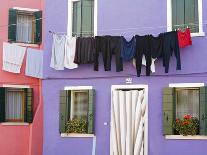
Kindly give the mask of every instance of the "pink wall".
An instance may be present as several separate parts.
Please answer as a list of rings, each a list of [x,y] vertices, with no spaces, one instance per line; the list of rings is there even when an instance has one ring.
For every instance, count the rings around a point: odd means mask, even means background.
[[[37,79],[24,76],[25,66],[25,58],[23,64],[20,74],[15,74],[7,72],[1,70],[2,66],[2,56],[3,42],[8,40],[8,12],[9,8],[16,7],[22,7],[27,8],[38,9],[42,10],[43,4],[43,0],[2,0],[0,7],[0,86],[4,84],[30,85],[34,90],[34,119],[33,123],[27,126],[7,126],[0,124],[0,145],[1,155],[42,155],[42,136],[43,108],[41,96],[41,81]],[[43,45],[37,48],[43,49]]]

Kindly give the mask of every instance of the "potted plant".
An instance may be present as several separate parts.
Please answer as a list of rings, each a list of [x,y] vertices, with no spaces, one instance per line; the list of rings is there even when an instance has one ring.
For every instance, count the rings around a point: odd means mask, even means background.
[[[76,133],[83,134],[87,133],[87,121],[81,118],[74,118],[76,119],[69,120],[66,124],[66,133]]]
[[[197,135],[199,131],[199,120],[195,117],[190,116],[192,115],[186,115],[181,119],[177,118],[174,123],[174,125],[173,125],[175,129],[179,134],[184,136],[191,135]]]

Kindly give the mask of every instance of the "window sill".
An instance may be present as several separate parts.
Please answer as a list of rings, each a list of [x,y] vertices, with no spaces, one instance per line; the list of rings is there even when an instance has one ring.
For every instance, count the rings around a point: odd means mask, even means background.
[[[18,122],[3,122],[5,123],[1,123],[1,125],[6,126],[28,126],[29,124],[30,123]]]
[[[191,33],[191,37],[204,37],[205,36],[205,32],[201,32],[197,33]]]
[[[68,137],[81,138],[92,138],[96,136],[93,134],[82,134],[68,133],[70,134],[66,133],[61,133],[61,137],[65,138]]]
[[[197,135],[193,136],[189,136],[177,135],[167,135],[166,134],[165,139],[171,140],[169,139],[174,140],[172,139],[177,140],[207,140],[207,136]]]
[[[41,46],[39,44],[35,44],[23,43],[14,43],[16,42],[12,43],[12,44],[25,47],[30,47],[39,48]]]

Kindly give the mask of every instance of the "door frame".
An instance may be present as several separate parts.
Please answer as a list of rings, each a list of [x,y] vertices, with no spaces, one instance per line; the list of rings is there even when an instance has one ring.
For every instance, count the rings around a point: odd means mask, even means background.
[[[146,117],[145,120],[146,118],[145,122],[146,120],[144,136],[145,137],[144,142],[144,155],[148,155],[148,143],[149,145],[148,138],[149,140],[148,135],[148,85],[142,84],[138,84],[136,85],[112,85],[111,88],[111,105],[112,107],[113,98],[113,91],[117,90],[118,89],[144,89],[145,91],[144,98],[145,96],[146,104]],[[111,110],[112,108],[110,110],[110,125],[111,123]],[[110,137],[110,143],[111,141],[111,136]],[[111,134],[111,132],[109,133]],[[110,128],[111,130],[111,127]]]

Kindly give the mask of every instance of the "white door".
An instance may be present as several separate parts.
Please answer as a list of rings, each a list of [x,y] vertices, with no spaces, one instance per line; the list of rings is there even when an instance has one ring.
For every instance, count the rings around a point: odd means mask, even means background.
[[[128,85],[124,86],[124,85],[120,86],[116,85],[117,86],[112,86],[112,94],[111,111],[111,115],[110,148],[110,155],[147,155],[148,143],[148,114],[147,102],[148,87],[145,85]]]

